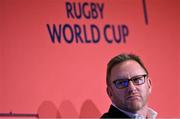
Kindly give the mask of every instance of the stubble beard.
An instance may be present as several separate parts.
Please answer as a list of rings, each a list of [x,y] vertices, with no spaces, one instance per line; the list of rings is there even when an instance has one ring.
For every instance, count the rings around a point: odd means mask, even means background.
[[[127,100],[126,103],[127,110],[133,113],[136,113],[144,107],[146,103],[146,101],[141,98],[137,98],[139,99],[129,100]]]

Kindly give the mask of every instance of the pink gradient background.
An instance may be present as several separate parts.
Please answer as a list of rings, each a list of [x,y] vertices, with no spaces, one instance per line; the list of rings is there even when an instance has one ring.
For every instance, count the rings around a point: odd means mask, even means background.
[[[147,4],[149,24],[145,26],[142,3],[142,0],[115,0],[111,1],[107,0],[100,1],[92,0],[92,2],[105,3],[104,12],[104,19],[90,20],[84,19],[76,20],[66,18],[65,4],[66,0],[14,0],[0,0],[0,113],[7,113],[11,112],[18,113],[38,113],[43,117],[98,117],[103,113],[107,111],[111,102],[106,93],[106,86],[105,82],[106,70],[106,65],[110,58],[122,52],[130,52],[138,54],[143,60],[149,70],[152,81],[153,89],[149,101],[149,105],[159,113],[158,117],[180,117],[180,106],[179,102],[180,98],[180,48],[180,34],[180,24],[179,20],[180,4],[179,0],[146,0]],[[57,43],[53,44],[50,39],[46,26],[46,24],[63,24],[67,23],[72,24],[76,23],[80,25],[84,24],[88,25],[92,23],[96,24],[101,28],[106,24],[127,24],[129,29],[129,35],[126,44],[120,43],[107,44],[101,36],[101,41],[97,44],[67,44],[63,41],[61,44]]]

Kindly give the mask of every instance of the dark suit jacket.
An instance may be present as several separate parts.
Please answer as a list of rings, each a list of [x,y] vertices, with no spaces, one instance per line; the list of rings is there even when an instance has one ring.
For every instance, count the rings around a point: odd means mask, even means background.
[[[115,107],[111,105],[108,112],[103,114],[101,117],[102,118],[131,118],[129,116],[119,110]]]

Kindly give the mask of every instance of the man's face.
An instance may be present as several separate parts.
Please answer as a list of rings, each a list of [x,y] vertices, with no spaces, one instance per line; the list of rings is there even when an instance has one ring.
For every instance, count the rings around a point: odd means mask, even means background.
[[[148,78],[146,76],[145,81],[145,83],[140,85],[136,85],[131,81],[129,81],[128,87],[118,89],[113,82],[114,81],[118,79],[119,80],[129,79],[136,76],[146,74],[145,70],[135,61],[131,60],[129,60],[118,64],[113,67],[111,71],[110,84],[111,85],[107,87],[108,94],[114,104],[118,107],[127,111],[132,112],[136,112],[141,109],[146,105],[148,96],[150,94],[151,90],[151,85]]]

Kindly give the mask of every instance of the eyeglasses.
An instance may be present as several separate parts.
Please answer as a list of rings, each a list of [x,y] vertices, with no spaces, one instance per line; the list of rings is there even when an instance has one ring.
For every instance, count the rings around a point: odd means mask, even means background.
[[[143,74],[145,75],[138,75],[133,77],[129,79],[118,79],[114,81],[113,82],[116,88],[120,89],[128,87],[129,83],[129,81],[132,81],[134,85],[141,85],[145,83],[145,80],[147,76],[147,74]]]

